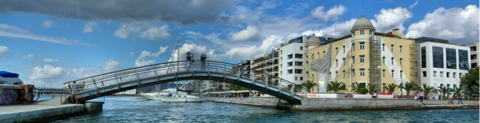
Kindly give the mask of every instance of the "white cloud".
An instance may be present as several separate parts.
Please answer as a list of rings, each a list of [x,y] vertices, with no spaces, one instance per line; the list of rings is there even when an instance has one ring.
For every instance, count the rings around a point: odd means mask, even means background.
[[[151,27],[146,30],[139,35],[139,37],[143,38],[147,38],[151,40],[162,39],[169,39],[171,36],[172,35],[167,32],[168,30],[169,32],[168,25],[163,25],[159,27]]]
[[[335,20],[339,18],[337,16],[343,15],[347,10],[347,8],[342,5],[337,6],[336,4],[334,7],[325,12],[324,11],[324,6],[320,6],[315,9],[311,11],[311,15],[314,17],[322,19],[325,21],[331,20]]]
[[[105,70],[109,71],[118,70],[123,68],[119,62],[111,59],[108,60],[110,61],[105,62],[106,66],[105,65]]]
[[[21,58],[24,59],[28,59],[35,58],[35,55],[29,54],[26,56]]]
[[[156,53],[152,53],[148,51],[142,51],[139,56],[135,61],[135,66],[142,66],[149,65],[155,63],[155,60],[145,60],[146,57],[157,57],[161,54],[165,52],[168,48],[168,46],[164,46],[166,47],[160,47],[158,52]]]
[[[83,33],[93,32],[94,28],[97,28],[98,26],[98,24],[96,22],[92,21],[85,23],[84,26]]]
[[[135,21],[137,22],[133,22],[126,24],[122,24],[119,29],[116,30],[114,36],[117,37],[124,39],[130,39],[135,40],[134,36],[130,35],[139,33],[138,34],[139,37],[151,40],[164,39],[169,39],[171,38],[171,34],[167,32],[171,29],[168,29],[168,25],[157,26],[157,25],[151,23],[145,22]]]
[[[466,9],[453,7],[455,8],[446,9],[442,7],[437,9],[433,12],[425,15],[424,19],[410,25],[408,28],[406,36],[407,38],[430,37],[450,40],[451,43],[469,43],[474,41],[478,41],[479,35],[479,8],[475,5],[469,5],[464,8]]]
[[[202,46],[195,44],[184,43],[178,50],[179,51],[178,53],[176,48],[172,53],[174,55],[172,56],[169,61],[177,61],[177,57],[179,61],[183,61],[186,60],[186,53],[189,52],[193,54],[194,54],[194,60],[199,60],[202,53],[204,53],[206,54],[208,59],[206,60],[215,60],[220,61],[224,58],[222,54],[216,54],[215,50],[213,49],[209,49],[205,46]],[[174,51],[174,54],[173,53]]]
[[[61,67],[57,67],[46,65],[42,66],[37,66],[32,69],[32,76],[31,74],[29,78],[31,82],[32,81],[33,81],[39,84],[45,84],[45,82],[49,82],[55,79],[62,78],[63,72],[63,68]]]
[[[9,49],[7,48],[9,47],[3,46],[0,45],[0,61],[2,61],[2,57],[3,57],[10,53]]]
[[[380,14],[375,14],[375,16],[376,22],[375,20],[371,20],[372,23],[376,30],[376,32],[387,32],[392,30],[396,28],[401,29],[399,30],[403,32],[405,29],[404,25],[402,24],[414,15],[412,13],[408,11],[408,9],[400,7],[396,7],[398,8],[390,9],[382,9],[380,10]]]
[[[190,31],[186,31],[185,34],[187,34],[187,37],[192,38],[197,41],[204,39],[205,39],[211,42],[217,44],[221,44],[225,42],[218,37],[222,34],[213,32],[207,35],[203,35],[202,33]]]
[[[86,43],[74,40],[68,40],[64,38],[54,37],[49,37],[35,34],[31,33],[28,31],[15,26],[4,24],[0,23],[0,36],[7,37],[19,38],[26,39],[41,41],[53,43],[69,45],[84,45],[91,46],[95,44],[92,44]]]
[[[255,26],[247,26],[247,28],[246,29],[241,31],[237,33],[234,33],[231,38],[231,41],[236,42],[245,42],[254,41],[258,41],[260,37],[258,28]]]
[[[130,56],[134,56],[133,55],[134,52],[131,52],[130,55]]]
[[[43,28],[44,27],[48,27],[47,28],[53,27],[53,26],[55,23],[53,21],[49,20],[45,21],[42,23]]]
[[[415,2],[415,3],[409,6],[409,9],[413,9],[418,3],[418,1]]]
[[[61,60],[50,58],[46,58],[45,57],[44,62],[59,62]]]

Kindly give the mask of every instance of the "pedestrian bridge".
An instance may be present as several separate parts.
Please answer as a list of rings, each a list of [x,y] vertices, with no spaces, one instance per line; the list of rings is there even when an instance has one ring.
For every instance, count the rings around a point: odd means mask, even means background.
[[[70,98],[66,98],[65,102],[68,103],[78,102],[82,103],[88,100],[112,94],[119,92],[133,89],[143,87],[165,83],[186,80],[208,80],[219,81],[237,85],[262,92],[290,102],[299,104],[302,98],[293,92],[295,85],[291,82],[278,78],[278,83],[268,82],[269,78],[255,79],[255,75],[250,75],[246,76],[241,74],[240,69],[233,64],[219,61],[205,61],[205,70],[201,71],[201,61],[196,61],[190,65],[190,70],[187,71],[187,61],[177,61],[175,62],[169,62],[150,65],[126,69],[116,71],[92,76],[70,81],[64,83],[66,88],[74,82],[75,80],[80,88],[78,93],[68,96],[74,96],[78,100],[71,100]],[[263,75],[266,77],[275,78],[266,74]]]

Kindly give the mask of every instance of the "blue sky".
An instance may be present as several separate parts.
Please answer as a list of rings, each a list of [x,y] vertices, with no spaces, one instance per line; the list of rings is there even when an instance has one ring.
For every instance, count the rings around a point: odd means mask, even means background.
[[[211,60],[216,60],[230,62],[235,62],[260,55],[274,48],[278,48],[280,44],[301,35],[329,35],[340,36],[348,33],[356,19],[360,18],[362,11],[366,18],[370,19],[378,32],[388,32],[398,27],[408,38],[427,37],[446,39],[455,44],[464,44],[479,40],[479,18],[478,1],[466,0],[457,1],[409,0],[396,1],[392,0],[311,1],[284,1],[266,0],[262,1],[246,0],[212,0],[208,1],[196,0],[161,1],[115,1],[111,0],[97,1],[69,1],[53,2],[41,0],[7,1],[0,0],[0,47],[0,70],[18,73],[23,81],[38,86],[46,86],[61,87],[63,82],[115,70],[157,63],[165,62],[178,57],[172,54],[177,42],[181,41],[180,58],[184,58],[184,54],[189,51],[198,55],[205,52]]]

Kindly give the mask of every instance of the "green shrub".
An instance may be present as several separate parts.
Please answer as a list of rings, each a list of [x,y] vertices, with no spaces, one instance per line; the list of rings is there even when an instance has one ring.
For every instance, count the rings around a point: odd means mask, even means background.
[[[365,94],[369,92],[370,91],[366,88],[361,88],[359,92],[361,94]]]

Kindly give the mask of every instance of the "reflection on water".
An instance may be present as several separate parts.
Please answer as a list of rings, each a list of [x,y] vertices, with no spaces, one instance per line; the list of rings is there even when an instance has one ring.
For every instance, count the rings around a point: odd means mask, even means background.
[[[105,98],[105,103],[103,108],[103,112],[95,114],[87,114],[56,121],[54,122],[144,122],[276,122],[365,122],[478,122],[479,118],[479,110],[427,110],[405,111],[349,111],[297,112],[250,106],[231,104],[206,102],[202,103],[164,103],[156,101],[139,100],[135,100],[135,97],[127,97],[111,96]],[[95,100],[103,102],[103,97]]]

